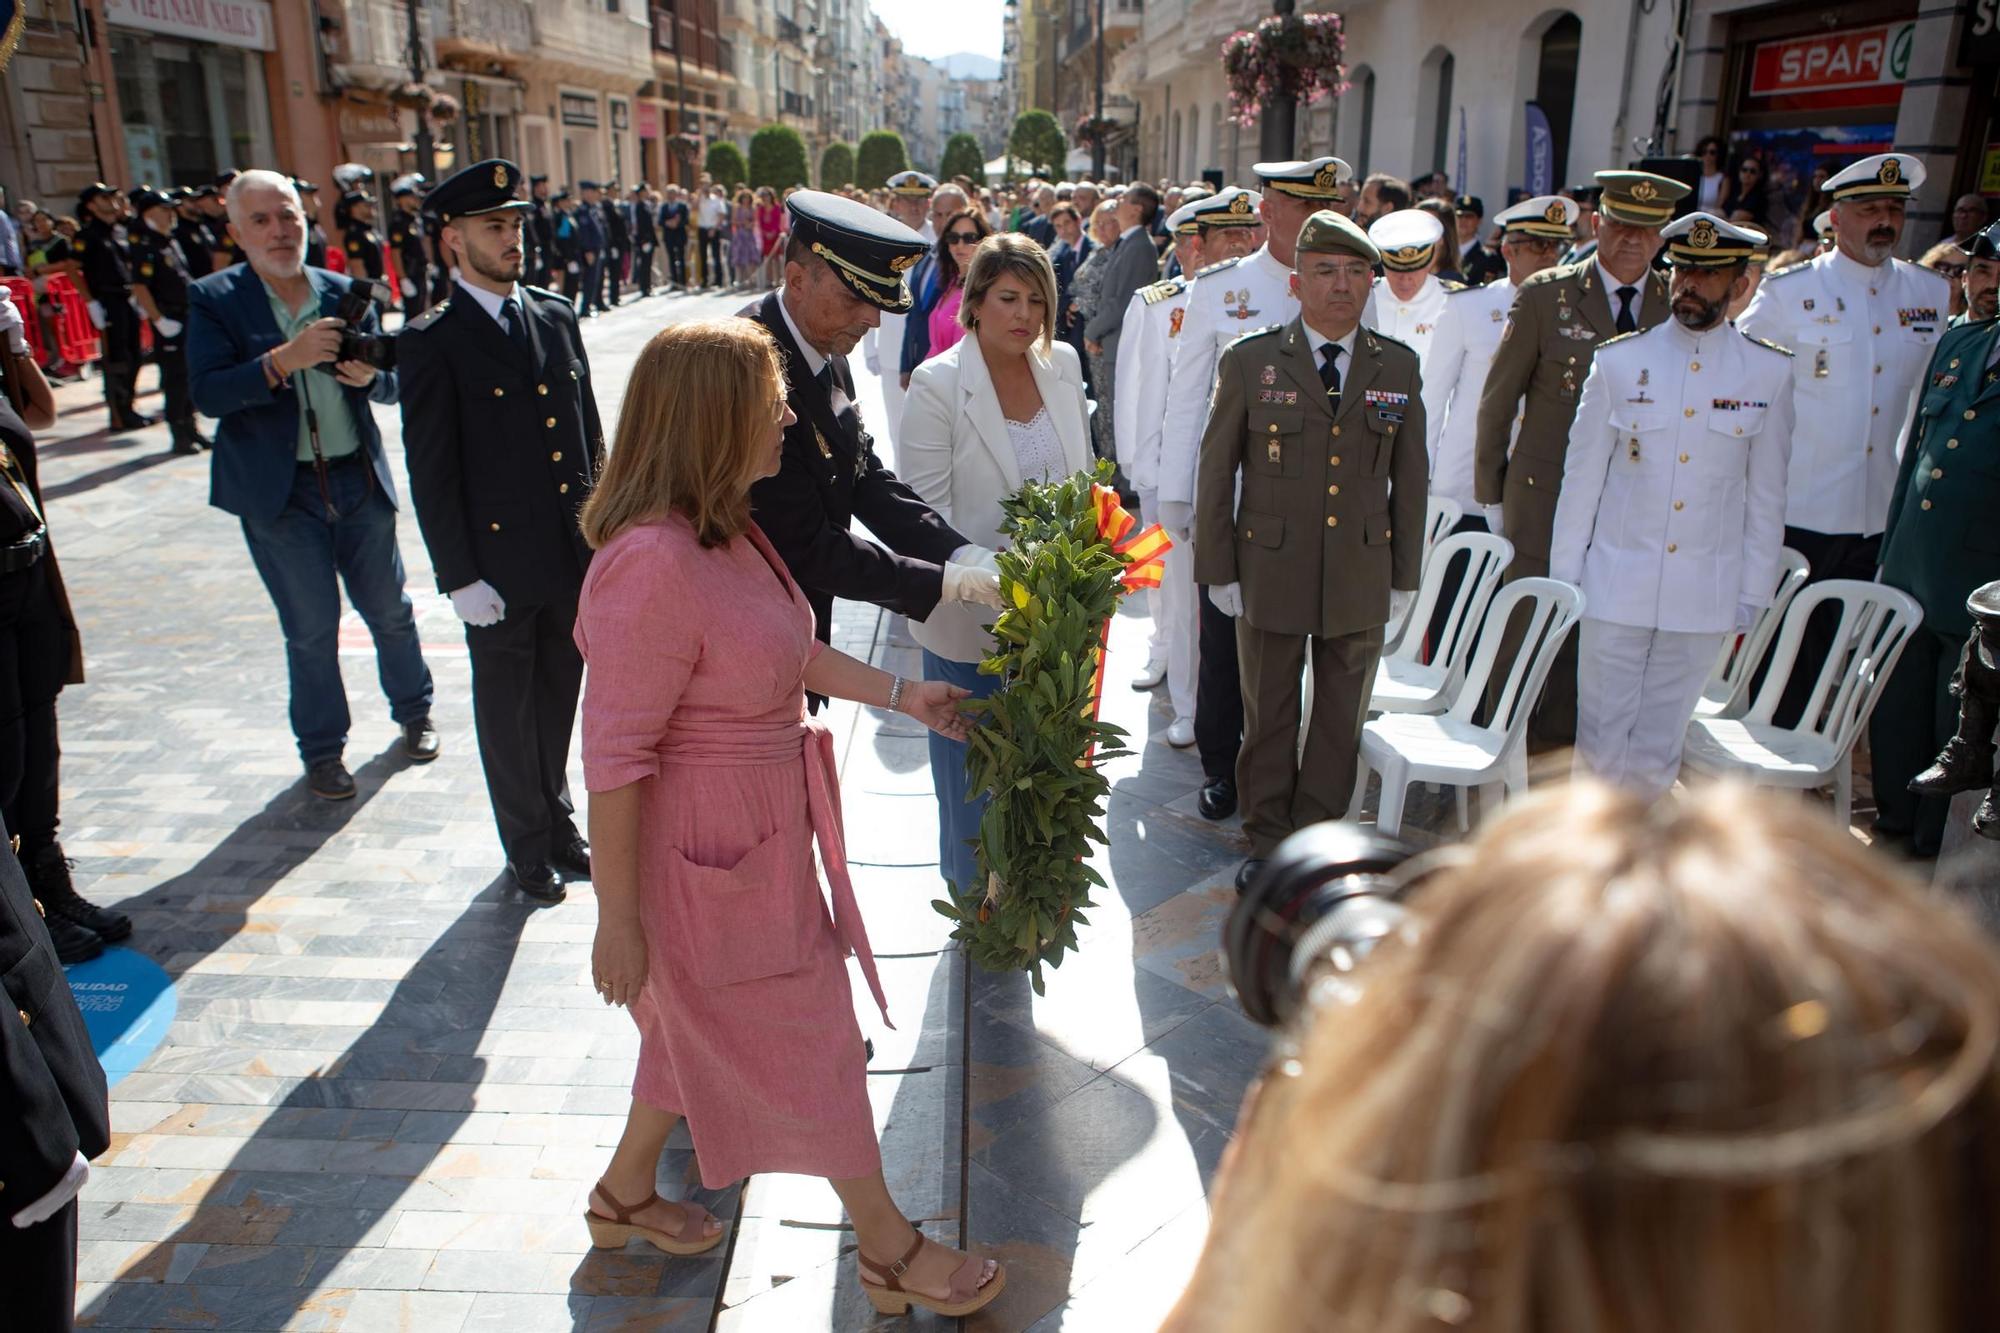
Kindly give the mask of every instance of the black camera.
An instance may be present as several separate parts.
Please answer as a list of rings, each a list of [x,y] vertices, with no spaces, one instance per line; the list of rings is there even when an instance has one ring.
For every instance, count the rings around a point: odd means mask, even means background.
[[[363,331],[363,322],[378,303],[377,293],[384,285],[368,279],[355,279],[341,297],[334,313],[345,325],[334,361],[320,364],[317,369],[335,375],[338,362],[359,361],[380,372],[395,369],[395,340],[383,334]]]
[[[1223,961],[1231,989],[1249,1018],[1269,1028],[1289,1022],[1315,986],[1347,984],[1347,975],[1383,939],[1414,926],[1401,898],[1427,867],[1411,846],[1392,836],[1352,823],[1327,821],[1296,832],[1280,845],[1237,903],[1224,928]]]

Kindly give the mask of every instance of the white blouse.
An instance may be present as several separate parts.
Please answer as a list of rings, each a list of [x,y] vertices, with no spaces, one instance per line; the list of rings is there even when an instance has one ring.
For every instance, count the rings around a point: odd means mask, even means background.
[[[1045,404],[1029,422],[1005,421],[1023,482],[1045,482],[1062,478],[1067,472],[1062,446],[1049,413]]]

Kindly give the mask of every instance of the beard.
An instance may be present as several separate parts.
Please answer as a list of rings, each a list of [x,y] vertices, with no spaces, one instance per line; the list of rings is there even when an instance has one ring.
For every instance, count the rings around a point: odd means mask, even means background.
[[[1993,319],[2000,310],[2000,289],[1992,289],[1971,296],[1968,301],[1968,308],[1973,319],[1980,321]]]
[[[1889,228],[1876,228],[1869,232],[1862,245],[1863,254],[1870,265],[1879,265],[1887,261],[1893,254],[1895,246],[1899,238],[1894,230]]]
[[[490,281],[508,283],[519,281],[524,271],[524,256],[517,250],[511,259],[501,256],[488,260],[467,247],[463,257],[464,261],[474,272]]]
[[[1713,327],[1721,320],[1724,312],[1724,304],[1709,301],[1689,291],[1674,298],[1671,309],[1676,320],[1684,327],[1693,331],[1704,331]]]

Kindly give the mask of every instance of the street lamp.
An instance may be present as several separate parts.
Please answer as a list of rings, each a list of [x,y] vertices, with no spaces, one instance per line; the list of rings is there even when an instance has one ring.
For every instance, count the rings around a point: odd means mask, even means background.
[[[417,169],[427,182],[432,181],[435,173],[434,143],[430,128],[427,107],[419,106],[414,109],[416,128],[414,143]],[[412,83],[421,87],[424,82],[424,63],[419,24],[419,0],[408,0],[407,55]]]
[[[1106,155],[1105,135],[1103,131],[1105,74],[1104,69],[1104,10],[1105,0],[1096,0],[1095,84],[1094,97],[1092,153],[1092,173],[1095,180],[1104,180]],[[1289,0],[1278,0],[1285,4]]]
[[[1297,100],[1295,92],[1282,92],[1264,102],[1260,120],[1260,152],[1265,161],[1287,161],[1293,158],[1296,136],[1296,120]],[[1279,17],[1284,26],[1290,27],[1299,23],[1294,14],[1294,0],[1273,0],[1273,14]]]

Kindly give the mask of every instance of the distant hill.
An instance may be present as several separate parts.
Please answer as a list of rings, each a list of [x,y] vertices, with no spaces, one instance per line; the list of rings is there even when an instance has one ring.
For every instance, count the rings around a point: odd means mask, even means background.
[[[1000,60],[975,53],[961,52],[934,61],[952,78],[992,80],[1000,77],[1002,69]]]

